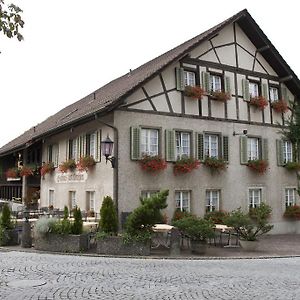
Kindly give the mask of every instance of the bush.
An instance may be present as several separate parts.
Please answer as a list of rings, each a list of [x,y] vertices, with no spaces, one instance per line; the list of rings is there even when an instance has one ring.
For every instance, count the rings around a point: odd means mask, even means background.
[[[82,215],[79,207],[76,206],[73,211],[74,223],[72,225],[71,229],[71,233],[77,235],[81,234],[83,230],[83,226]]]
[[[34,230],[35,234],[42,237],[49,233],[53,232],[53,229],[59,221],[57,218],[54,218],[40,217],[35,224]]]
[[[64,206],[64,215],[63,219],[65,220],[69,218],[69,211],[67,206]]]
[[[12,222],[11,219],[11,212],[9,207],[7,203],[5,203],[2,209],[2,212],[0,218],[0,227],[5,230],[8,229],[12,229],[14,227]]]
[[[127,234],[133,237],[142,235],[146,235],[152,232],[152,227],[157,223],[162,223],[163,217],[160,211],[168,206],[166,202],[168,195],[168,190],[163,191],[153,195],[149,198],[140,199],[141,205],[137,208],[128,216],[125,227]]]
[[[178,208],[174,211],[174,213],[172,219],[171,225],[172,223],[172,226],[174,222],[181,219],[185,217],[192,216],[192,214],[188,212],[182,211]]]
[[[71,234],[72,232],[72,226],[71,222],[67,219],[62,219],[64,220],[60,220],[52,225],[51,231],[52,233],[61,234]]]
[[[173,225],[176,227],[186,235],[192,240],[197,241],[205,241],[209,238],[213,238],[214,236],[214,225],[212,221],[200,218],[193,216],[188,216],[174,222]]]
[[[213,211],[211,212],[207,212],[204,216],[204,217],[206,220],[210,220],[215,224],[224,224],[224,222],[228,214],[229,213],[227,213],[223,211]]]
[[[300,206],[296,205],[290,205],[292,206],[287,206],[283,216],[288,219],[297,220],[299,220],[300,218]]]
[[[115,206],[111,197],[109,196],[105,196],[107,197],[104,197],[102,205],[100,211],[100,219],[99,223],[100,231],[116,235],[118,230],[118,218]]]

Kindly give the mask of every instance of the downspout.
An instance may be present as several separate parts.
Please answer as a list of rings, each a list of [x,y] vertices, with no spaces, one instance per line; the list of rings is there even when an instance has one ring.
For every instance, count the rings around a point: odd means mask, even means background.
[[[100,120],[99,119],[97,114],[95,114],[95,120],[104,125],[113,129],[114,131],[114,149],[115,165],[113,169],[113,198],[115,202],[116,209],[118,217],[119,218],[118,199],[119,184],[118,183],[118,146],[119,142],[118,129],[114,126]]]

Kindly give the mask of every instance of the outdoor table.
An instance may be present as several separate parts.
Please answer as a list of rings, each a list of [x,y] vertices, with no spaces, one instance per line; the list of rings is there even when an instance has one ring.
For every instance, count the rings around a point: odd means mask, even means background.
[[[153,248],[157,248],[160,246],[162,246],[166,248],[169,248],[170,242],[170,233],[171,229],[175,226],[173,226],[166,224],[155,224],[152,228],[152,229],[154,233],[153,237],[151,241],[151,247]]]
[[[228,243],[223,247],[238,247],[238,245],[232,245],[232,240],[231,238],[234,231],[234,228],[223,224],[214,224],[215,228],[215,230],[220,232],[220,242],[222,239],[222,234],[228,234]]]

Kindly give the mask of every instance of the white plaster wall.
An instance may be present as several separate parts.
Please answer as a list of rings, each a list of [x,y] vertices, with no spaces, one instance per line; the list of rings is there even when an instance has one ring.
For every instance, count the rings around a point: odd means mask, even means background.
[[[180,113],[182,112],[181,101],[181,93],[180,93],[177,91],[173,91],[168,93],[170,101],[171,104],[174,112],[176,113]]]
[[[236,39],[237,43],[244,47],[246,49],[253,55],[255,55],[256,49],[256,48],[253,44],[248,38],[242,30],[238,25],[237,23],[236,25]],[[239,46],[238,48],[240,48]]]
[[[231,25],[228,25],[220,31],[218,35],[212,39],[212,42],[215,47],[221,45],[228,43],[234,42],[233,24],[229,24]]]
[[[130,104],[135,102],[146,98],[145,94],[143,93],[142,89],[138,89],[138,90],[134,92],[129,96],[127,97],[125,102],[123,103],[126,104]]]
[[[273,207],[272,222],[283,222],[282,218],[284,198],[282,192],[285,186],[297,186],[296,176],[290,174],[284,168],[276,166],[275,140],[279,138],[278,129],[272,127],[213,121],[189,118],[173,117],[138,113],[117,111],[115,115],[115,125],[119,128],[120,144],[120,175],[119,182],[120,186],[119,203],[120,212],[133,210],[139,203],[139,196],[142,190],[169,189],[168,207],[166,211],[170,219],[173,214],[175,207],[174,194],[176,190],[192,190],[191,201],[192,212],[203,216],[205,208],[205,190],[211,188],[221,188],[222,209],[229,211],[238,207],[247,208],[248,201],[247,197],[249,187],[263,187],[263,199]],[[224,135],[228,135],[230,148],[228,169],[220,174],[212,174],[202,165],[190,174],[173,176],[172,163],[168,163],[168,168],[160,174],[153,176],[141,171],[137,162],[129,160],[129,148],[130,144],[129,133],[130,126],[139,124],[162,127],[163,136],[162,143],[163,157],[165,148],[164,135],[165,129],[189,129],[198,132],[210,131],[215,132],[220,132]],[[240,165],[239,144],[239,137],[232,135],[233,131],[240,132],[247,127],[249,135],[257,135],[263,138],[268,138],[270,167],[266,174],[259,176],[249,170],[246,166]]]
[[[208,116],[208,97],[206,96],[204,96],[201,101],[202,101],[202,116]]]
[[[185,97],[185,113],[191,115],[199,115],[199,110],[198,99],[194,99],[189,97]]]
[[[232,66],[236,66],[235,48],[234,45],[229,46],[223,47],[216,49],[216,51],[220,60],[222,64],[224,64]]]
[[[162,76],[167,90],[168,90],[172,89],[176,87],[175,76],[175,68],[178,67],[179,67],[179,63],[176,63],[171,65],[162,72]]]
[[[191,58],[196,58],[204,53],[210,49],[211,49],[211,46],[209,42],[208,41],[204,41],[203,43],[191,51],[190,54]],[[202,60],[203,58],[201,57],[200,59]]]
[[[239,119],[242,120],[247,121],[248,119],[248,102],[245,101],[241,98],[238,99],[239,107]]]
[[[158,111],[165,112],[170,112],[167,102],[166,97],[164,94],[156,97],[151,98],[154,105]]]
[[[242,48],[238,47],[237,49],[238,57],[238,61],[239,67],[245,69],[252,70],[253,65],[253,61],[254,61],[253,57],[250,55],[245,51]]]
[[[149,96],[163,92],[163,90],[161,82],[159,77],[157,76],[156,76],[144,85],[144,87]]]
[[[113,197],[113,170],[110,163],[106,164],[104,157],[101,157],[101,162],[97,162],[95,167],[92,171],[88,171],[86,182],[68,183],[55,183],[55,176],[60,172],[57,167],[54,174],[46,174],[44,179],[41,180],[41,207],[48,206],[48,199],[49,189],[54,189],[54,199],[55,197],[54,206],[57,208],[63,209],[65,205],[69,205],[69,191],[76,191],[76,196],[77,204],[82,210],[86,210],[86,205],[87,201],[86,196],[86,191],[95,191],[95,208],[98,213],[104,196],[108,195]],[[43,145],[43,152],[42,157],[43,161],[47,161],[47,148],[48,144],[59,143],[59,164],[66,160],[66,141],[71,138],[101,129],[102,133],[102,139],[104,139],[108,133],[112,140],[114,140],[114,134],[112,129],[96,121],[92,121],[83,125],[73,128],[73,132],[67,131],[57,134],[46,139]],[[105,121],[108,122],[112,122],[111,117],[107,117]]]
[[[135,104],[129,107],[135,109],[148,110],[153,111],[153,109],[149,101],[147,100],[144,101],[137,104]]]
[[[270,75],[277,76],[277,74],[273,69],[266,61],[263,56],[259,53],[258,52],[256,57],[268,72],[269,74]]]
[[[219,101],[213,100],[211,100],[211,116],[217,118],[225,118],[225,107],[224,103]]]
[[[204,55],[200,57],[202,58],[199,59],[207,61],[214,62],[218,63],[218,60],[214,51],[212,50],[210,51]]]
[[[250,120],[254,122],[262,122],[262,111],[259,109],[251,105],[250,106]]]

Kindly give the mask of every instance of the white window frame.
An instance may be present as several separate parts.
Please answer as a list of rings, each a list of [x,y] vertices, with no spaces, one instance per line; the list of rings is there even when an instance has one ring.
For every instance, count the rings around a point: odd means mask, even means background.
[[[52,162],[56,168],[58,166],[59,154],[59,145],[57,144],[50,144],[52,145],[48,145],[47,149],[48,149],[47,157],[47,161],[50,162]]]
[[[76,191],[69,191],[70,207],[71,209],[75,208],[77,204],[76,197]]]
[[[53,206],[54,208],[55,194],[55,190],[53,189],[49,189],[48,192],[48,207]]]
[[[249,209],[258,207],[262,202],[262,198],[263,192],[262,188],[258,187],[248,188],[248,205]]]
[[[69,159],[72,159],[77,160],[78,153],[78,149],[77,140],[75,137],[74,139],[70,139],[69,142],[69,150],[71,150],[71,152],[69,154]]]
[[[175,136],[176,134],[176,157],[180,159],[181,158],[186,157],[190,157],[191,155],[191,133],[189,132],[184,132],[176,131]]]
[[[296,204],[296,188],[288,187],[289,188],[285,188],[284,191],[285,203],[285,207],[292,206]]]
[[[196,76],[195,72],[191,71],[184,71],[184,80],[185,86],[195,86],[196,84]]]
[[[210,90],[213,92],[218,92],[222,91],[222,75],[220,74],[221,75],[214,74],[210,74]]]
[[[219,156],[219,135],[215,134],[205,134],[204,137],[204,151],[205,157],[211,157],[218,158]]]
[[[95,191],[87,191],[88,199],[88,206],[89,210],[94,211],[95,211]]]
[[[283,147],[282,151],[283,159],[284,163],[291,162],[293,162],[293,150],[292,143],[289,141],[284,140],[282,143],[282,147]]]
[[[247,154],[248,160],[256,160],[260,159],[260,148],[259,150],[260,139],[256,137],[248,137],[247,140]]]
[[[151,128],[141,128],[141,155],[157,156],[159,153],[159,129]]]
[[[159,192],[159,190],[144,190],[142,191],[141,192],[141,198],[149,198],[155,194]]]
[[[258,97],[260,95],[259,92],[259,84],[256,82],[249,82],[249,90],[250,96],[251,98]]]
[[[277,87],[271,86],[269,88],[270,100],[271,102],[279,100],[279,89]]]
[[[180,209],[180,211],[190,212],[190,206],[191,192],[186,190],[182,191],[175,191],[175,207],[176,209]]]
[[[90,151],[89,155],[93,157],[94,159],[96,158],[97,148],[97,136],[96,132],[94,132],[90,134],[89,145],[89,153]]]
[[[219,211],[220,203],[220,195],[221,191],[217,189],[212,189],[210,190],[206,190],[206,196],[205,194],[206,201],[206,205],[205,209],[207,213],[208,212]]]

